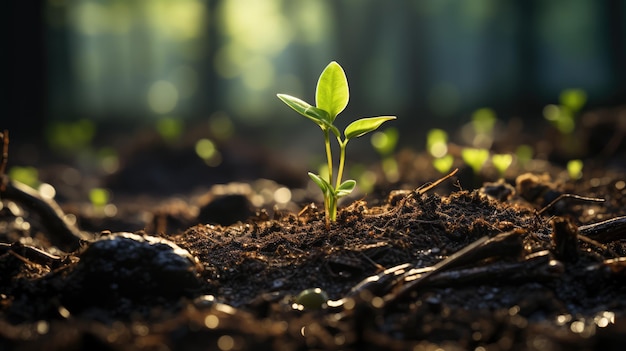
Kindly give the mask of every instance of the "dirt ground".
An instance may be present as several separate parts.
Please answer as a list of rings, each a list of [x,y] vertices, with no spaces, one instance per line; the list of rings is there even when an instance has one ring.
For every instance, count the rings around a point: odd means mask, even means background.
[[[372,194],[342,201],[337,222],[326,229],[323,212],[312,203],[316,196],[303,191],[302,199],[281,207],[252,205],[264,193],[281,189],[285,183],[262,180],[215,187],[205,193],[179,197],[166,195],[149,198],[129,193],[117,196],[117,215],[105,217],[93,213],[86,204],[64,201],[62,211],[74,215],[78,223],[53,218],[59,214],[53,203],[9,185],[2,193],[0,220],[0,318],[0,350],[504,350],[621,350],[626,340],[626,181],[624,129],[613,113],[614,128],[604,129],[602,122],[587,126],[577,140],[586,148],[584,178],[571,181],[563,169],[558,147],[552,148],[547,157],[508,171],[501,183],[489,168],[477,176],[463,165],[457,174],[426,191],[420,187],[442,177],[426,169],[430,163],[427,155],[405,150],[397,154],[402,177],[396,184],[380,184]],[[133,182],[120,184],[119,178],[109,180],[110,188],[133,188]],[[133,168],[128,174],[136,174],[136,183],[147,182],[141,172]],[[598,134],[614,143],[608,150]]]

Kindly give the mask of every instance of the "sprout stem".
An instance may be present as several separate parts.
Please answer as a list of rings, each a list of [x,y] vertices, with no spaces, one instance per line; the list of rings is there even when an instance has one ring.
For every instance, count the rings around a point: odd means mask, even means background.
[[[345,163],[345,159],[347,140],[344,141],[346,142],[340,142],[342,141],[338,138],[339,143],[340,147],[340,157],[338,171],[335,189],[338,189],[341,184],[344,167]]]
[[[333,176],[332,156],[331,143],[330,145],[329,130],[327,129],[324,130],[324,135],[326,151],[327,160],[328,172],[328,180],[329,184],[332,184]]]
[[[328,172],[328,183],[332,185],[333,174],[332,157],[332,153],[328,129],[323,129],[324,136],[327,160]],[[333,208],[336,213],[336,202],[332,201],[333,196],[327,196],[327,194],[324,194],[325,212],[325,220],[327,230],[330,226],[330,223],[335,221],[333,214]]]

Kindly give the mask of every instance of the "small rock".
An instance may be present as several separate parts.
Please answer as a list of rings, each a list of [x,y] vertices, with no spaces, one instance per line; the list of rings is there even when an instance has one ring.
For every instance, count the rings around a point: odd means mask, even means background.
[[[127,233],[114,233],[91,243],[87,249],[81,254],[80,259],[73,271],[66,278],[72,295],[78,294],[91,298],[97,297],[110,299],[122,297],[137,301],[149,297],[169,297],[184,296],[201,286],[198,274],[202,269],[195,258],[186,250],[163,238]]]

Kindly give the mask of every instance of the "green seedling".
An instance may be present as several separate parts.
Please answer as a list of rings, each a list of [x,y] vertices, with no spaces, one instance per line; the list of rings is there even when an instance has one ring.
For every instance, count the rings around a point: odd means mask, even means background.
[[[108,191],[108,190],[101,188],[92,188],[89,192],[89,197],[90,201],[94,207],[103,207],[109,203],[110,195]]]
[[[353,166],[350,173],[352,178],[358,179],[358,182],[360,190],[365,193],[371,193],[374,189],[378,178],[376,172],[369,170],[367,170],[365,166],[360,166],[355,167]]]
[[[373,133],[371,139],[371,143],[374,148],[382,157],[386,157],[392,154],[396,148],[399,137],[398,129],[392,127],[384,130]]]
[[[171,117],[165,117],[158,120],[155,127],[157,131],[165,141],[170,142],[174,142],[178,140],[181,136],[183,132],[184,127],[183,122],[179,119]]]
[[[575,123],[574,118],[571,112],[567,109],[557,105],[551,104],[544,107],[543,112],[544,118],[550,122],[561,134],[568,134],[572,133],[575,127]]]
[[[569,135],[575,130],[576,117],[586,102],[587,96],[584,90],[578,89],[567,89],[562,91],[559,98],[559,105],[555,105],[553,104],[545,106],[543,113],[544,117],[563,135]]]
[[[323,70],[318,80],[316,90],[316,107],[298,98],[284,94],[277,94],[278,98],[294,110],[318,125],[323,132],[328,171],[327,177],[309,172],[309,177],[318,185],[324,196],[326,227],[330,228],[330,222],[335,222],[337,215],[337,203],[339,199],[351,193],[356,185],[356,180],[347,180],[342,182],[345,160],[346,146],[350,140],[364,135],[375,130],[384,122],[395,119],[395,116],[382,116],[359,119],[349,124],[345,129],[342,136],[338,129],[334,124],[337,115],[343,111],[349,102],[349,90],[345,72],[337,62],[333,61]],[[330,140],[331,134],[335,136],[339,145],[339,163],[336,178],[333,177],[333,160]]]
[[[582,178],[583,161],[579,159],[574,159],[576,160],[570,160],[567,164],[566,168],[569,176],[571,180],[577,180],[581,178]]]
[[[9,169],[8,174],[10,179],[14,180],[29,186],[36,190],[41,183],[39,179],[38,171],[36,168],[28,166],[23,167],[19,166],[14,166]]]
[[[497,118],[495,113],[492,109],[488,108],[480,108],[475,111],[472,115],[472,125],[474,130],[476,134],[486,134],[490,135],[493,134],[494,129]]]
[[[476,175],[480,174],[482,168],[489,157],[489,151],[486,149],[470,148],[466,148],[462,150],[462,158],[466,164],[470,166]]]
[[[427,133],[426,142],[426,149],[434,158],[432,162],[434,168],[439,172],[443,174],[447,174],[451,168],[454,162],[454,157],[448,153],[448,133],[441,129],[434,128]]]
[[[432,163],[434,168],[439,172],[442,174],[448,174],[454,162],[454,158],[451,154],[447,154],[443,156],[438,158],[433,159]]]
[[[381,166],[387,180],[392,183],[398,181],[399,177],[399,171],[397,162],[393,155],[393,153],[397,145],[399,134],[397,129],[392,127],[382,131],[375,132],[371,138],[371,142],[375,150],[378,152],[382,159]]]
[[[107,216],[107,206],[109,205],[111,194],[107,189],[101,188],[93,188],[89,191],[88,195],[95,215],[100,216]]]
[[[568,108],[572,112],[576,113],[580,111],[587,101],[587,95],[585,91],[581,89],[566,89],[561,92],[559,97],[559,101],[561,106]]]
[[[448,153],[448,134],[444,130],[435,128],[430,130],[427,135],[426,146],[427,150],[432,156],[436,158],[440,158],[444,156]]]
[[[532,160],[534,153],[534,152],[533,148],[529,145],[524,144],[519,146],[518,146],[515,152],[516,157],[518,162],[522,167]]]
[[[96,133],[96,128],[95,123],[87,119],[82,119],[75,122],[55,122],[46,127],[46,136],[49,145],[54,151],[76,153],[89,149]]]
[[[217,149],[214,142],[207,138],[203,138],[198,140],[195,145],[195,150],[197,155],[208,165],[212,167],[216,167],[221,163],[222,159],[220,152]]]
[[[498,172],[501,179],[502,178],[503,178],[506,171],[510,166],[511,165],[513,160],[513,156],[510,154],[494,154],[491,158],[492,163]]]
[[[496,114],[491,108],[481,108],[473,112],[471,124],[474,131],[474,136],[472,142],[472,146],[483,148],[489,148],[493,142],[495,125],[497,120]]]
[[[432,162],[434,168],[439,172],[443,174],[447,174],[451,168],[454,162],[453,156],[448,154],[448,133],[441,129],[434,128],[427,133],[426,142],[426,149],[434,158]]]

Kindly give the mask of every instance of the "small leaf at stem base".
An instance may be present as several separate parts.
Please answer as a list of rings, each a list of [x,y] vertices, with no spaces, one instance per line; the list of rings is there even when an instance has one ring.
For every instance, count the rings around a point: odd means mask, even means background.
[[[322,191],[323,192],[325,197],[326,197],[333,192],[332,187],[327,181],[318,175],[315,174],[311,172],[308,172],[309,177],[315,182]]]
[[[350,194],[354,189],[356,185],[356,181],[354,180],[345,180],[336,190],[336,194],[337,198],[343,197]]]

